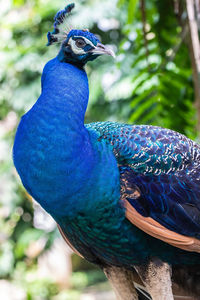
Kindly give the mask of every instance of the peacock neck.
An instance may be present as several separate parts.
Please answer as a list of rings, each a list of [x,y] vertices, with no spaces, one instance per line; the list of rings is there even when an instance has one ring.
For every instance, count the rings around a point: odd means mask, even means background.
[[[89,134],[84,125],[84,118],[88,100],[88,81],[85,71],[70,64],[61,62],[56,58],[47,63],[44,69],[42,77],[42,92],[40,97],[30,111],[24,115],[17,131],[14,147],[14,162],[20,176],[24,185],[29,192],[47,211],[53,215],[63,214],[66,215],[71,212],[75,212],[76,208],[80,207],[81,192],[86,185],[95,163],[94,154],[90,140]],[[76,199],[71,199],[76,195]]]
[[[85,112],[87,107],[89,94],[88,83],[86,72],[82,69],[75,66],[69,63],[61,62],[56,58],[47,63],[44,69],[42,76],[42,93],[36,104],[38,108],[40,106],[40,110],[45,108],[48,112],[47,116],[59,115],[60,121],[65,123],[64,125],[74,131],[75,130],[80,131],[84,126],[84,122]],[[54,118],[48,120],[50,122],[54,120]]]
[[[84,118],[88,100],[88,83],[87,76],[84,70],[70,64],[60,62],[56,57],[45,66],[42,77],[42,91],[41,95],[36,103],[28,113],[23,117],[17,130],[14,147],[14,159],[15,165],[24,185],[29,193],[57,220],[61,216],[66,216],[73,218],[81,212],[90,212],[90,214],[98,210],[97,207],[102,206],[102,200],[107,204],[118,201],[119,192],[118,179],[119,175],[116,162],[113,155],[112,151],[108,149],[106,143],[99,143],[95,133],[87,130],[84,125]]]

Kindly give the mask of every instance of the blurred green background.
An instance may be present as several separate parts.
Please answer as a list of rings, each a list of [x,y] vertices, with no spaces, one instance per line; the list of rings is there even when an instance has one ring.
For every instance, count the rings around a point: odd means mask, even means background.
[[[12,300],[34,299],[38,300],[51,299],[55,300],[70,299],[92,300],[103,299],[115,299],[102,272],[72,254],[60,237],[54,222],[26,193],[20,182],[12,163],[12,147],[15,130],[21,116],[33,105],[40,93],[40,78],[44,64],[58,53],[58,46],[46,47],[46,33],[53,30],[53,18],[56,12],[71,2],[43,0],[9,0],[0,2],[0,167],[0,281],[1,299]],[[198,91],[194,92],[195,64],[190,29],[185,1],[171,0],[83,0],[75,2],[77,7],[69,20],[69,25],[74,28],[86,28],[100,36],[103,44],[110,44],[116,54],[116,59],[109,57],[102,57],[87,65],[90,87],[90,99],[85,122],[108,120],[139,124],[151,124],[170,128],[183,133],[193,139],[198,139],[199,122],[198,117]],[[194,6],[197,25],[199,25],[199,8]]]

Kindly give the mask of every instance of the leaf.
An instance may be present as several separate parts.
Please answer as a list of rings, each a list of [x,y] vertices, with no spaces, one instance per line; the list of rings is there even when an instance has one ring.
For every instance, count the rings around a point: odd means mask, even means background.
[[[154,100],[158,99],[156,97],[156,90],[155,93],[150,94],[145,98],[141,99],[144,100],[140,102],[135,111],[131,116],[130,120],[135,123],[136,122],[140,119],[141,119],[143,114],[147,114],[155,107],[156,101]],[[149,93],[149,91],[146,91],[146,93]]]
[[[120,7],[124,4],[126,0],[118,0],[117,5],[119,7]]]
[[[14,5],[19,7],[25,4],[25,0],[13,0],[13,3]]]
[[[32,241],[36,241],[37,240],[44,234],[42,230],[37,229],[33,228],[28,228],[30,229],[27,229],[22,233],[17,242],[15,250],[15,254],[18,258],[22,257],[25,253],[25,252],[29,245]]]
[[[136,7],[139,1],[137,0],[129,0],[128,11],[128,24],[131,24],[133,21],[135,15]]]

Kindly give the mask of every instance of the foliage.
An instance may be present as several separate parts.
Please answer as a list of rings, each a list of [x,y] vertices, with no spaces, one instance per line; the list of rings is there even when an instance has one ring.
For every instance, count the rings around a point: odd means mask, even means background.
[[[88,28],[100,36],[104,44],[111,44],[117,53],[116,62],[109,57],[102,57],[87,66],[90,84],[90,99],[89,106],[86,116],[86,122],[105,120],[110,120],[141,124],[142,123],[168,127],[184,133],[194,139],[197,134],[195,127],[196,121],[195,110],[193,105],[194,99],[192,72],[188,52],[188,44],[185,32],[185,19],[175,14],[172,0],[160,1],[119,0],[116,7],[116,1],[96,0],[77,1],[77,8],[71,20],[80,27]],[[40,93],[40,78],[44,64],[57,53],[59,46],[46,47],[46,33],[53,28],[53,18],[57,10],[67,4],[62,1],[38,0],[11,0],[6,2],[1,6],[0,33],[0,62],[1,66],[0,75],[0,134],[2,138],[0,149],[1,198],[0,207],[0,278],[5,278],[17,284],[21,284],[26,292],[27,299],[49,299],[59,293],[58,287],[49,280],[42,281],[35,276],[38,257],[49,249],[57,233],[54,229],[44,231],[34,226],[34,212],[31,201],[20,184],[13,167],[11,157],[11,152],[15,129],[20,116],[32,106]],[[72,285],[77,291],[77,284],[83,287],[104,279],[95,273],[84,275],[77,272],[72,278]],[[34,256],[30,256],[29,251],[30,243],[36,241],[44,241],[41,251]],[[78,299],[79,295],[71,289],[70,299]],[[64,295],[62,299],[68,299],[64,292],[59,292]],[[185,7],[181,6],[182,11],[185,12]],[[39,292],[41,297],[37,298]]]
[[[193,138],[196,136],[195,125],[195,113],[193,105],[194,97],[192,74],[188,52],[188,46],[184,39],[184,32],[186,29],[179,24],[179,20],[174,11],[173,1],[148,1],[145,8],[146,20],[142,22],[142,9],[136,11],[135,17],[132,23],[127,25],[124,30],[125,36],[121,43],[120,48],[123,58],[119,64],[120,68],[126,64],[128,54],[130,58],[129,64],[130,68],[127,67],[125,76],[129,77],[132,70],[131,101],[132,110],[129,119],[130,123],[141,123],[157,125],[173,129],[183,133]]]

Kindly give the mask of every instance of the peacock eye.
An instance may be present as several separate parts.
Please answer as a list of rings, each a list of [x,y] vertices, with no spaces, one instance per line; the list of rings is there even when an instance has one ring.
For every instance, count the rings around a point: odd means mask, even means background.
[[[77,39],[75,43],[75,44],[78,48],[82,48],[85,47],[86,43],[83,39]]]

